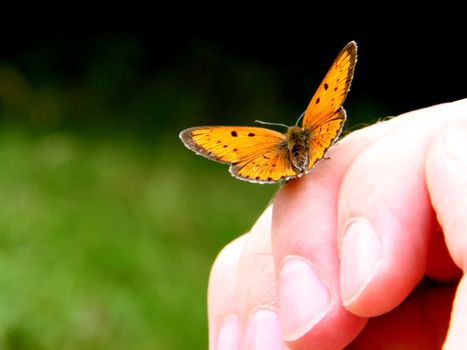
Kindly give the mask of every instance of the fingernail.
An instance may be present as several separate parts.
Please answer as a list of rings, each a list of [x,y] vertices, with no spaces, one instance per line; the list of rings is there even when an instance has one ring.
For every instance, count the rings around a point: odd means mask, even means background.
[[[330,295],[328,289],[321,281],[308,261],[303,258],[296,256],[289,256],[283,262],[279,277],[279,312],[283,339],[289,341],[296,340],[312,329],[324,316],[327,312],[330,306]]]
[[[240,325],[237,317],[230,317],[225,320],[220,329],[218,334],[217,341],[216,350],[240,350]]]
[[[351,220],[347,223],[347,227],[342,242],[340,269],[341,294],[344,305],[349,305],[355,301],[368,285],[380,265],[381,248],[381,244],[369,221],[365,219],[360,218]]]
[[[246,336],[246,349],[251,350],[285,350],[287,349],[282,339],[280,331],[279,320],[276,312],[268,309],[260,309],[255,311],[249,321]]]
[[[446,151],[453,156],[462,160],[465,160],[467,157],[466,151],[467,147],[467,132],[466,128],[459,126],[457,127],[453,126],[448,129],[444,135],[444,146]]]

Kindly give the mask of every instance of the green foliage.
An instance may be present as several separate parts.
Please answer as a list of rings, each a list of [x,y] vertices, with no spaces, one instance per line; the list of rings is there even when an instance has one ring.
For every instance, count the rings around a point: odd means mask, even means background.
[[[225,166],[211,164],[190,155],[175,138],[168,143],[151,144],[139,142],[131,137],[85,137],[65,132],[32,134],[20,129],[9,128],[0,130],[0,287],[0,347],[4,349],[201,349],[207,347],[206,294],[210,266],[220,247],[248,229],[268,202],[275,188],[238,182],[227,174]],[[173,150],[169,154],[163,145]]]

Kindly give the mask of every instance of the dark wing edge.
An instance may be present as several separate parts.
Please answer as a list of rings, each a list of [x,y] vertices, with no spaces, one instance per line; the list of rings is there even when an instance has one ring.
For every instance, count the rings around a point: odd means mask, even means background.
[[[342,52],[350,51],[350,65],[347,79],[346,84],[347,88],[344,96],[342,102],[341,106],[343,105],[350,90],[354,75],[356,65],[357,61],[357,45],[355,41],[351,41],[343,48]]]

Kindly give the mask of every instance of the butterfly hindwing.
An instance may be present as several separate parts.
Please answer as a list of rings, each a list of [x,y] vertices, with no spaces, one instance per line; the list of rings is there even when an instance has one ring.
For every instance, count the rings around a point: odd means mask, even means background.
[[[324,157],[328,149],[336,140],[341,131],[346,118],[346,111],[342,108],[332,116],[324,123],[314,128],[310,137],[309,144],[310,144],[309,153],[309,158],[308,169],[311,169],[315,164],[318,161]]]
[[[281,143],[265,152],[259,153],[249,158],[235,164],[232,164],[229,170],[232,175],[240,179],[258,183],[274,183],[282,180],[286,180],[297,176],[297,174],[293,168],[289,160],[288,148],[286,143]]]

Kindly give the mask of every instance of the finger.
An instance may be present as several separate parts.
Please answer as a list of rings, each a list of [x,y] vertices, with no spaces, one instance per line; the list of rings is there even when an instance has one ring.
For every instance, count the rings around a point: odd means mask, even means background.
[[[462,122],[451,126],[436,138],[429,150],[426,162],[426,170],[427,184],[433,205],[436,211],[438,220],[444,232],[447,247],[456,264],[461,268],[465,275],[467,268],[467,218],[466,214],[467,202],[467,122]],[[445,349],[467,348],[467,337],[465,333],[465,325],[467,321],[467,283],[464,276],[457,289],[451,321],[446,342]]]
[[[437,224],[426,187],[424,171],[426,152],[431,141],[439,130],[466,117],[464,112],[467,108],[467,99],[455,103],[440,105],[409,113],[399,117],[399,125],[386,133],[355,158],[343,180],[339,196],[338,221],[339,243],[341,258],[341,290],[343,301],[347,309],[360,316],[374,316],[387,312],[404,300],[426,271],[431,235],[437,230]]]
[[[378,317],[371,318],[365,328],[346,350],[372,349],[394,349],[401,348],[413,350],[440,349],[446,336],[455,289],[454,287],[436,287],[419,291],[413,294],[398,308],[388,313]]]
[[[271,253],[271,208],[268,208],[249,233],[225,247],[216,260],[211,272],[208,303],[209,307],[209,327],[211,348],[215,348],[214,345],[234,349],[244,343],[243,337],[252,339],[257,329],[265,330],[261,333],[270,339],[272,334],[277,334],[277,292],[275,268]],[[361,149],[376,136],[388,129],[389,125],[380,124],[374,127],[371,133],[359,131],[355,140],[361,140],[359,144],[355,141],[355,146]],[[345,344],[359,332],[356,330],[346,337]],[[360,329],[364,323],[359,320],[356,326],[349,329]],[[282,341],[277,341],[276,337],[272,337],[279,346],[283,346]],[[332,335],[322,338],[327,342]],[[268,348],[273,348],[270,341]],[[331,323],[330,327],[337,329]],[[257,323],[263,324],[260,328]],[[285,235],[283,239],[289,239]],[[326,333],[325,329],[320,333]],[[333,252],[335,260],[335,249]]]
[[[272,207],[269,207],[263,214],[251,230],[248,239],[245,243],[239,263],[236,292],[238,303],[238,310],[242,333],[242,344],[248,349],[260,349],[283,350],[287,348],[282,339],[277,311],[277,289],[275,272],[271,250],[271,221]]]
[[[377,124],[371,127],[353,133],[340,142],[331,153],[331,159],[321,162],[309,175],[298,181],[291,181],[279,191],[274,202],[272,229],[272,239],[273,255],[278,276],[279,313],[283,337],[291,348],[297,349],[306,348],[326,348],[330,346],[334,348],[342,348],[354,338],[365,324],[366,320],[352,315],[342,307],[339,288],[339,266],[336,245],[336,217],[337,195],[342,177],[354,157],[372,142],[397,124],[397,120]]]
[[[450,255],[446,245],[444,234],[440,226],[438,226],[433,233],[429,244],[428,253],[428,257],[425,275],[436,281],[444,283],[449,283],[458,282],[462,276],[462,271],[455,263]]]
[[[465,330],[465,326],[467,323],[467,280],[464,275],[457,288],[452,310],[451,317],[446,339],[443,348],[445,350],[467,349],[467,338]]]
[[[287,349],[280,335],[279,321],[276,313],[277,303],[276,281],[271,251],[270,237],[271,225],[271,208],[268,208],[261,216],[248,234],[243,236],[225,247],[216,260],[211,271],[209,290],[208,296],[210,343],[212,349],[239,349],[244,347],[259,349]]]
[[[208,313],[209,335],[209,348],[214,350],[218,349],[233,350],[239,350],[241,342],[240,323],[238,317],[238,308],[236,290],[237,274],[240,257],[245,243],[248,238],[248,233],[238,238],[226,246],[219,254],[214,263],[210,274],[208,292]]]

